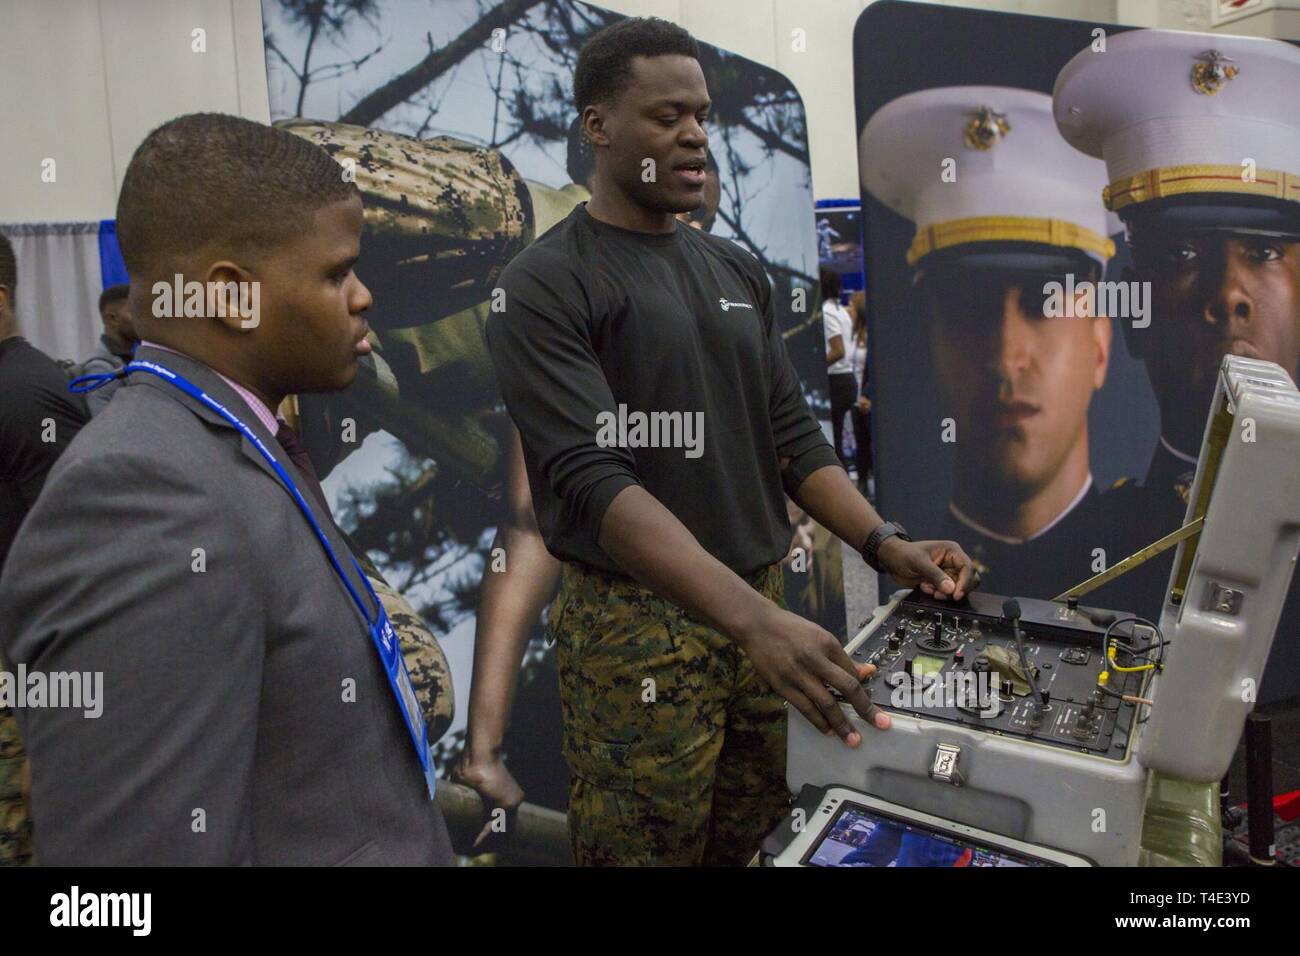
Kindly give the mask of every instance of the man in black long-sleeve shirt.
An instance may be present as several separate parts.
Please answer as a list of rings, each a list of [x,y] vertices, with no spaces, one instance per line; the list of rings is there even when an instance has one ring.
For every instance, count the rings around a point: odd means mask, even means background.
[[[830,633],[781,607],[780,566],[791,538],[782,492],[900,581],[942,596],[963,597],[974,576],[968,559],[954,542],[912,542],[884,523],[851,483],[806,405],[776,325],[770,287],[757,261],[730,242],[679,225],[674,216],[703,202],[709,99],[694,40],[683,29],[656,19],[629,19],[600,32],[582,51],[575,74],[575,99],[596,158],[591,199],[513,260],[500,278],[504,308],[488,317],[487,336],[507,406],[519,429],[537,520],[548,549],[565,562],[564,580],[549,621],[558,644],[566,755],[572,772],[569,813],[575,857],[579,863],[742,863],[784,813],[784,697],[818,727],[855,747],[861,741],[830,687],[881,730],[889,723],[860,686],[863,676]]]
[[[775,319],[770,286],[758,262],[734,243],[687,227],[656,235],[632,231],[598,220],[582,204],[510,266],[502,280],[507,305],[497,321],[489,321],[489,334],[504,392],[523,435],[535,511],[550,549],[560,557],[618,577],[627,573],[598,543],[601,521],[614,498],[627,486],[643,485],[692,532],[704,549],[742,577],[782,560],[791,540],[783,496],[783,480],[792,491],[812,472],[839,462],[804,400]],[[780,457],[790,459],[783,473],[773,466]]]
[[[47,473],[90,416],[83,399],[66,391],[67,376],[52,359],[28,343],[19,333],[14,305],[17,265],[12,245],[0,234],[0,565],[1,569],[18,530],[42,489]],[[0,865],[23,864],[31,859],[31,823],[22,793],[25,758],[13,709],[0,706]]]

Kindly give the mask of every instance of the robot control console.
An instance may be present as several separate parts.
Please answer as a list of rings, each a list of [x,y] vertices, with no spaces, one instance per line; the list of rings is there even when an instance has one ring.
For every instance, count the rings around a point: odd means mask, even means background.
[[[1050,850],[1100,865],[1134,865],[1142,861],[1214,862],[1203,850],[1218,828],[1217,815],[1190,817],[1172,854],[1143,844],[1144,821],[1160,832],[1169,792],[1189,787],[1196,791],[1181,806],[1199,806],[1231,762],[1271,647],[1300,546],[1300,392],[1284,370],[1259,360],[1226,355],[1211,405],[1182,529],[1161,541],[1177,547],[1158,622],[1122,613],[1028,598],[1011,599],[974,592],[962,603],[936,601],[918,592],[897,592],[845,647],[855,661],[877,666],[866,688],[893,720],[889,731],[875,730],[844,704],[847,717],[864,739],[856,749],[820,732],[795,711],[789,711],[787,786],[817,804],[818,817],[840,821],[826,831],[836,853],[879,842],[876,831],[936,846],[977,845],[972,860],[1009,846],[1008,858],[1048,858]],[[780,854],[788,863],[794,843],[777,839]],[[840,802],[831,811],[821,806],[834,789]],[[1088,581],[1061,597],[1087,592]],[[794,865],[817,865],[814,854]],[[852,821],[840,807],[856,805]]]
[[[855,662],[875,664],[877,671],[865,686],[883,709],[979,728],[988,732],[1022,737],[1056,747],[1122,760],[1137,716],[1138,705],[1122,698],[1140,697],[1146,679],[1160,662],[1164,645],[1156,641],[1154,628],[1127,615],[1072,608],[1032,599],[1013,601],[975,591],[959,605],[935,600],[918,591],[909,595],[850,653]],[[1030,672],[1026,672],[1015,636],[1017,625]],[[1103,671],[1110,676],[1106,684],[1098,684]],[[1108,663],[1103,642],[1115,657]]]

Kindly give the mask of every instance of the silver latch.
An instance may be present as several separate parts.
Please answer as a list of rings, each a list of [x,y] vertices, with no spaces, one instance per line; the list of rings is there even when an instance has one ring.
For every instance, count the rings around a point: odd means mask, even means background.
[[[961,750],[959,746],[941,743],[937,745],[929,775],[935,779],[956,786],[961,786],[964,781],[958,767]]]
[[[1202,610],[1215,612],[1234,616],[1239,614],[1242,605],[1243,597],[1242,591],[1223,586],[1211,580],[1207,585],[1204,599],[1202,605]]]

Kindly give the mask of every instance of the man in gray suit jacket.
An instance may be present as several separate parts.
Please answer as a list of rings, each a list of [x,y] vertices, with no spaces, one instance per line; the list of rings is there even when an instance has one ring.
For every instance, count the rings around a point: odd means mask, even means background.
[[[12,666],[43,673],[103,673],[102,715],[71,707],[25,707],[18,714],[32,764],[36,857],[44,864],[432,864],[451,862],[446,827],[426,788],[420,761],[363,617],[299,506],[254,444],[214,409],[160,377],[135,371],[53,469],[0,577],[0,649]],[[271,413],[286,394],[345,388],[366,350],[368,291],[352,271],[360,246],[363,207],[354,187],[325,152],[291,134],[232,117],[202,114],[175,119],[147,136],[126,174],[118,209],[119,235],[132,280],[132,308],[144,340],[135,357],[177,373],[242,421],[291,474],[356,593],[367,603],[371,597],[308,471],[295,465],[275,434],[287,435]],[[186,317],[149,296],[169,272],[216,286],[232,308]]]

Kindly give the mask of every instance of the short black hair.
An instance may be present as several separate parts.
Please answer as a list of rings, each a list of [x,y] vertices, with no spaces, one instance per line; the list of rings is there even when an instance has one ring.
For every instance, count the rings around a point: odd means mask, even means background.
[[[102,291],[98,301],[98,310],[102,313],[105,307],[111,303],[127,299],[129,292],[129,284],[120,283],[110,286]]]
[[[215,113],[196,113],[178,117],[154,129],[137,148],[125,174],[117,209],[117,234],[125,263],[131,276],[150,280],[171,271],[172,259],[215,241],[229,243],[233,250],[263,251],[303,231],[305,217],[318,209],[359,194],[356,184],[345,177],[343,168],[320,147],[288,131],[230,115]]]
[[[6,236],[0,233],[0,286],[6,287],[12,295],[16,287],[17,275],[17,260],[12,244]]]
[[[825,266],[821,266],[819,270],[819,279],[822,301],[829,299],[835,299],[838,303],[842,290],[842,280],[840,274]]]
[[[588,105],[612,103],[629,83],[631,78],[631,60],[637,56],[681,55],[700,60],[699,44],[687,30],[669,21],[654,17],[627,18],[602,29],[586,42],[579,53],[574,74],[575,107],[580,114]]]

